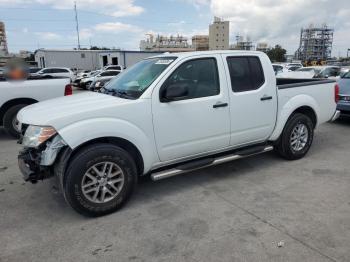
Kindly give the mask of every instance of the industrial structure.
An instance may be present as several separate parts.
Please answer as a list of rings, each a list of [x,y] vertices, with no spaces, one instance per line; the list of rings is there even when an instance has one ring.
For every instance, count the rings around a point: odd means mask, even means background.
[[[6,35],[5,25],[4,23],[0,21],[0,56],[7,56],[8,54],[7,42]]]
[[[207,35],[194,35],[192,38],[192,48],[196,51],[205,51],[209,50],[209,36]]]
[[[120,65],[125,68],[129,67],[143,59],[160,54],[161,52],[134,51],[116,50],[64,50],[44,49],[40,49],[35,52],[35,60],[38,64],[39,67],[64,67],[75,68],[85,70],[94,70],[99,69],[107,65]]]
[[[144,40],[140,40],[140,50],[143,51],[152,51],[173,52],[177,52],[192,51],[195,49],[192,49],[189,43],[187,38],[181,35],[173,36],[169,36],[157,35],[155,38],[153,34],[146,34],[148,39]]]
[[[298,49],[295,55],[296,59],[300,60],[305,63],[323,63],[327,60],[331,58],[333,39],[334,29],[329,28],[326,24],[321,27],[316,27],[311,25],[307,28],[302,28],[300,35],[300,44]]]
[[[229,30],[230,22],[217,17],[214,17],[214,21],[213,23],[209,25],[209,50],[225,50],[229,49]]]
[[[265,53],[269,51],[270,49],[269,45],[267,44],[269,43],[263,42],[259,42],[261,43],[257,43],[256,47],[256,51],[258,51],[265,52]]]
[[[237,43],[232,45],[231,44],[230,49],[237,50],[254,50],[254,46],[252,42],[248,36],[246,40],[242,37],[243,36],[237,35],[236,38]]]

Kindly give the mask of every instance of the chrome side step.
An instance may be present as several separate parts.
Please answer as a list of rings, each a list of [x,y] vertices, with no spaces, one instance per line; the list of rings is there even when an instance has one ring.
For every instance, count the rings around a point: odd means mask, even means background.
[[[192,171],[204,168],[206,167],[218,165],[224,163],[243,158],[263,153],[268,152],[273,150],[273,146],[266,146],[261,149],[262,150],[256,151],[257,150],[250,152],[252,153],[248,153],[245,151],[241,151],[241,155],[239,151],[234,154],[222,156],[215,158],[211,158],[209,157],[208,159],[200,160],[202,163],[202,165],[198,166],[194,160],[194,164],[192,169],[190,166],[191,166],[191,161],[189,164],[181,165],[178,166],[170,169],[159,171],[151,174],[151,180],[156,181],[174,176]]]

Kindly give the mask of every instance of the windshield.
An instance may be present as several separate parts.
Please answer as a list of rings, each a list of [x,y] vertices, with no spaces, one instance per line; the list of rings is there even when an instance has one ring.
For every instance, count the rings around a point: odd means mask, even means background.
[[[350,71],[346,73],[341,77],[343,78],[350,79]]]
[[[136,99],[140,97],[142,94],[165,69],[177,58],[175,57],[161,57],[157,58],[154,58],[143,60],[134,65],[127,70],[111,80],[105,87],[106,91],[115,93],[117,95],[121,95],[126,98]]]

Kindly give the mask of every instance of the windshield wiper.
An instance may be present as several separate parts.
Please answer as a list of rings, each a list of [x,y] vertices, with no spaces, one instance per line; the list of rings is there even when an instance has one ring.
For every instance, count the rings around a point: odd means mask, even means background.
[[[130,95],[127,91],[112,89],[103,88],[102,94],[103,93],[108,94],[122,98],[131,99],[136,99],[135,97]]]
[[[113,90],[115,91],[115,95],[116,93],[119,97],[129,99],[135,99],[135,97],[130,95],[127,91],[119,90]]]

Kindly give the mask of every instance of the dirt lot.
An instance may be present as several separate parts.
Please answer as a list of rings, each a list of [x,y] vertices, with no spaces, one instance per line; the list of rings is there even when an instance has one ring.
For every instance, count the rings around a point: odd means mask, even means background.
[[[80,216],[67,206],[62,198],[52,187],[52,182],[48,181],[34,185],[24,183],[17,167],[16,158],[19,146],[0,130],[0,261],[165,261],[316,261],[350,261],[350,120],[343,120],[333,124],[325,124],[316,131],[313,147],[307,157],[299,161],[288,162],[271,153],[241,160],[157,182],[146,180],[140,182],[137,192],[125,208],[117,213],[97,219],[88,219]],[[277,247],[282,240],[283,247]]]

